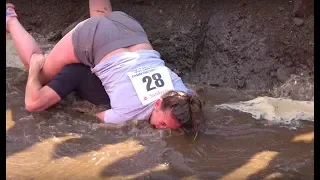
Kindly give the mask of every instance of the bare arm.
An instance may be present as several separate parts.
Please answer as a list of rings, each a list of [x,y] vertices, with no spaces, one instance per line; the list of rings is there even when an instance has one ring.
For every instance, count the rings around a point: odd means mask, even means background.
[[[54,90],[47,86],[42,86],[39,80],[39,77],[40,71],[43,66],[45,59],[44,55],[39,54],[35,54],[31,57],[30,62],[30,66],[27,84],[26,86],[26,90],[25,101],[26,109],[31,112],[37,112],[42,111],[46,109],[60,101],[61,99],[60,97]]]
[[[121,129],[119,128],[123,127],[124,124],[118,124],[106,123],[104,120],[105,112],[107,111],[102,111],[104,112],[100,112],[96,114],[96,117],[103,123],[101,124],[100,125],[100,126],[105,128],[108,129]]]
[[[104,121],[105,111],[101,112],[100,112],[96,114],[96,116],[100,121],[104,123]]]

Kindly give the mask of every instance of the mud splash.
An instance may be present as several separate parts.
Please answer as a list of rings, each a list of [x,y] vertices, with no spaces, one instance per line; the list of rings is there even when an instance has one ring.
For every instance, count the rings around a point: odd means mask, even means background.
[[[218,105],[219,106],[215,106],[220,109],[237,110],[243,112],[252,114],[252,117],[256,119],[263,119],[276,122],[290,124],[291,121],[298,120],[303,120],[314,121],[314,102],[308,101],[294,101],[290,99],[275,98],[269,97],[259,97],[249,101],[234,103]]]

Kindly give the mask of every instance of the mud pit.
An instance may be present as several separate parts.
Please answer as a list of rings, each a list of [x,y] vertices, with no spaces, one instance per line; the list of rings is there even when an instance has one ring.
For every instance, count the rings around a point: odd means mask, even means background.
[[[26,80],[26,72],[17,68],[17,56],[7,57],[6,93],[7,97],[6,126],[7,131],[6,138],[7,179],[314,179],[314,160],[313,121],[294,120],[289,123],[274,122],[254,119],[249,114],[214,108],[219,104],[251,100],[261,96],[285,97],[298,100],[313,100],[313,14],[305,5],[296,15],[303,20],[303,25],[295,24],[292,14],[295,1],[213,1],[143,1],[123,0],[113,2],[114,10],[122,10],[136,18],[146,30],[156,50],[160,51],[166,63],[188,82],[194,84],[202,98],[206,100],[205,111],[205,122],[198,140],[193,143],[189,137],[182,136],[175,132],[152,129],[147,122],[131,122],[119,129],[109,128],[99,125],[92,114],[102,107],[95,107],[85,102],[78,100],[72,95],[54,107],[42,113],[27,113],[24,108],[24,91]],[[43,51],[49,51],[63,30],[73,22],[88,15],[88,1],[23,1],[14,0],[20,20],[40,42]],[[297,75],[289,78],[291,73]]]

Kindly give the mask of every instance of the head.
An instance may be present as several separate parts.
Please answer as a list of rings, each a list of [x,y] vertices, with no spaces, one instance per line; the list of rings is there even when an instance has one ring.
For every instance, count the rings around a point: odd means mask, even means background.
[[[154,105],[154,109],[150,118],[150,124],[158,128],[165,128],[176,129],[180,128],[187,129],[192,129],[196,134],[198,131],[198,127],[200,122],[200,118],[202,107],[202,103],[197,95],[190,95],[182,91],[170,91],[161,96],[161,98],[156,101]]]

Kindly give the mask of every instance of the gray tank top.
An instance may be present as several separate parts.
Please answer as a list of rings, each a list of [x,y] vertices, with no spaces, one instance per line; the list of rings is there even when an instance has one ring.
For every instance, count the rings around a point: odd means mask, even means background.
[[[110,98],[111,109],[105,111],[105,115],[104,119],[106,123],[119,124],[129,120],[148,120],[152,112],[154,102],[144,105],[140,101],[132,83],[127,73],[141,67],[154,67],[165,66],[164,61],[160,58],[160,54],[154,50],[141,50],[134,52],[128,52],[120,53],[110,57],[98,64],[93,68],[92,67],[92,72],[96,74],[102,82],[102,84]],[[177,90],[183,91],[190,94],[193,93],[190,89],[186,88],[181,79],[181,78],[169,69],[168,69],[172,82],[174,89]]]

